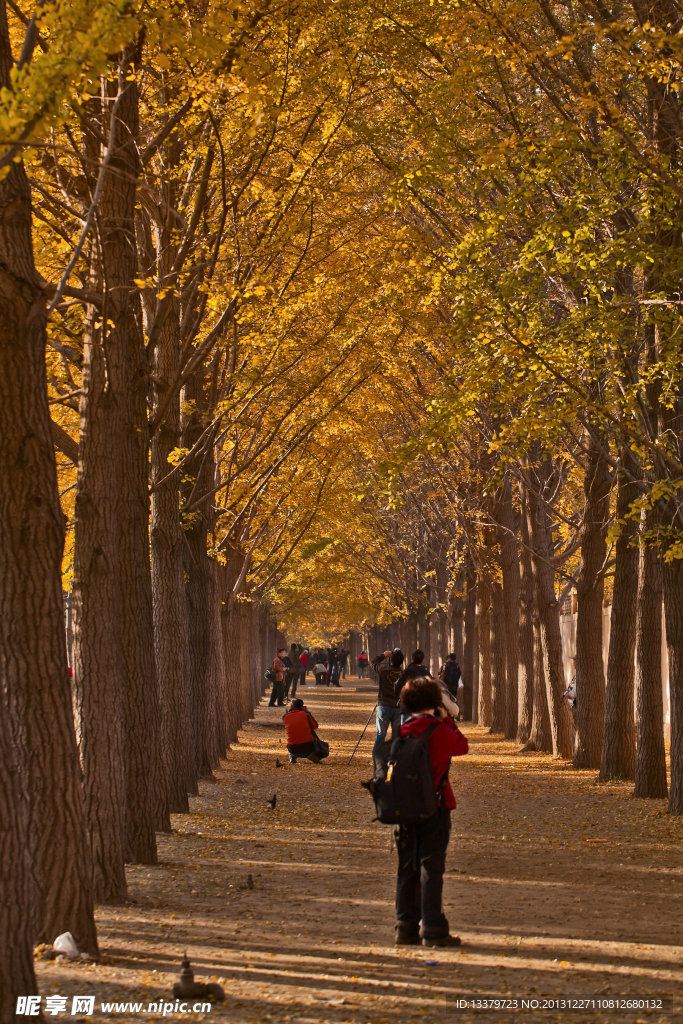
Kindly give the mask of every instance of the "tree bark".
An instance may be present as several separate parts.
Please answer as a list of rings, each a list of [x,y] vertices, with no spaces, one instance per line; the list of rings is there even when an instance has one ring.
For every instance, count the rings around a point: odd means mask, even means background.
[[[605,712],[605,681],[602,652],[603,624],[604,570],[607,552],[606,541],[611,483],[609,466],[597,444],[590,437],[587,441],[587,450],[584,483],[585,502],[581,538],[581,560],[576,585],[578,604],[576,639],[576,685],[577,699],[575,712],[576,732],[576,746],[573,762],[576,768],[600,768]]]
[[[506,684],[507,680],[506,635],[505,612],[502,585],[495,579],[490,585],[491,603],[490,626],[491,648],[491,701],[492,707],[490,732],[495,733],[505,734],[507,694]]]
[[[670,725],[671,734],[670,747],[671,778],[668,809],[670,814],[683,815],[683,560],[676,558],[663,564],[665,618],[669,669]]]
[[[198,779],[213,779],[213,769],[218,766],[219,754],[215,710],[215,695],[212,684],[212,664],[211,647],[213,634],[211,601],[214,589],[211,577],[212,570],[207,553],[209,518],[205,502],[190,512],[184,533],[186,542],[185,563],[186,590],[189,613],[190,685],[195,753],[195,769]],[[199,369],[183,389],[182,401],[192,410],[182,420],[182,444],[184,448],[192,449],[204,431],[203,411],[205,406],[203,387],[203,370]],[[183,504],[194,505],[211,489],[214,478],[213,447],[209,440],[201,451],[185,469],[183,489]]]
[[[466,589],[464,659],[462,665],[463,689],[463,716],[465,720],[473,720],[473,711],[476,706],[474,698],[475,666],[478,662],[478,657],[475,638],[477,595],[476,588],[476,572],[471,554],[468,552],[466,562]]]
[[[16,1024],[17,997],[37,993],[32,950],[33,945],[30,925],[32,914],[29,885],[28,822],[20,779],[21,769],[12,740],[5,696],[5,681],[0,673],[0,890],[2,896],[0,908],[0,1024]]]
[[[496,517],[499,524],[498,538],[501,555],[501,561],[506,647],[506,696],[505,735],[507,739],[515,739],[519,733],[518,720],[519,715],[518,702],[519,670],[520,654],[519,643],[520,567],[510,481],[506,479],[497,506]]]
[[[634,796],[644,798],[666,798],[668,794],[663,718],[663,703],[661,661],[662,655],[662,594],[663,586],[661,557],[658,548],[644,544],[640,547],[637,598],[636,648],[637,665],[636,672],[637,740],[635,763],[635,783]],[[657,522],[657,514],[651,510],[642,514],[644,532],[654,529]]]
[[[27,814],[27,843],[31,865],[31,913],[20,922],[11,943],[1,948],[16,965],[20,980],[33,983],[24,957],[27,941],[52,941],[61,932],[69,929],[85,951],[98,951],[92,900],[92,880],[66,655],[61,569],[65,526],[60,504],[47,392],[45,361],[46,326],[45,299],[33,257],[30,189],[22,163],[12,162],[0,185],[0,666],[3,708],[1,712],[2,746],[7,748],[9,727],[14,752],[4,766],[3,775],[16,760],[19,768],[5,794],[7,817],[0,813],[0,828],[8,830],[7,845],[0,843],[2,873],[16,873],[18,889],[2,886],[1,902],[8,901],[3,926],[25,907],[24,871],[26,850],[16,851],[22,836],[17,830],[16,784],[20,784],[21,815]],[[0,85],[10,89],[11,50],[4,3],[0,7]]]
[[[554,571],[551,561],[551,541],[549,527],[549,513],[543,497],[552,481],[553,473],[549,459],[544,457],[530,468],[534,484],[527,489],[526,500],[530,545],[532,549],[532,567],[536,606],[538,610],[546,687],[554,756],[572,758],[572,731],[570,713],[562,695],[565,689],[559,616],[559,607],[554,587]]]
[[[521,521],[521,534],[522,544],[520,560],[519,631],[518,649],[519,653],[518,697],[518,724],[517,741],[524,744],[529,740],[531,733],[535,690],[534,669],[534,642],[533,617],[534,589],[526,506],[522,500]]]
[[[195,773],[190,695],[190,668],[188,627],[183,565],[184,545],[179,515],[179,483],[176,475],[166,480],[173,468],[168,460],[171,453],[179,445],[180,419],[180,396],[171,402],[164,420],[159,424],[151,443],[151,475],[153,490],[151,502],[151,543],[155,654],[161,716],[161,745],[163,769],[166,777],[170,812],[187,813],[189,809],[188,794],[197,794]],[[169,384],[177,370],[179,354],[178,319],[179,311],[175,302],[160,333],[155,353],[153,404],[153,417],[165,398]],[[162,235],[159,248],[164,253],[170,239]],[[170,268],[162,266],[162,275]]]
[[[477,630],[479,654],[478,722],[482,727],[491,727],[492,717],[491,664],[491,638],[490,631],[491,601],[490,586],[481,572],[478,577],[477,598]]]
[[[626,518],[631,504],[640,496],[637,487],[625,474],[619,474],[616,517],[623,524],[617,541],[606,687],[605,724],[600,772],[600,779],[633,779],[635,774],[636,740],[634,716],[634,699],[636,624],[638,600],[638,548],[633,543],[639,529],[636,518]],[[621,453],[622,463],[632,476],[637,472],[637,466],[629,450],[624,448]]]
[[[73,607],[73,702],[84,780],[85,802],[92,855],[95,899],[104,903],[127,897],[124,863],[125,790],[124,783],[123,679],[120,627],[119,547],[120,437],[120,394],[124,377],[120,346],[112,344],[106,349],[102,337],[101,312],[94,306],[87,307],[80,406],[80,449],[75,507]],[[99,257],[94,245],[91,257],[91,287],[100,287]]]
[[[545,659],[543,645],[541,623],[534,607],[532,613],[533,635],[533,675],[534,685],[532,721],[529,739],[527,742],[528,748],[540,752],[555,752],[548,703],[548,688],[545,673]]]

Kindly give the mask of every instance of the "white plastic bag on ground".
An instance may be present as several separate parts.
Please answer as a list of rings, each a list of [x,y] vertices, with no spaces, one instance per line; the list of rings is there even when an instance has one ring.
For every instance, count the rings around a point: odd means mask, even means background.
[[[71,958],[78,958],[80,954],[72,935],[69,931],[57,937],[53,944],[54,950]]]

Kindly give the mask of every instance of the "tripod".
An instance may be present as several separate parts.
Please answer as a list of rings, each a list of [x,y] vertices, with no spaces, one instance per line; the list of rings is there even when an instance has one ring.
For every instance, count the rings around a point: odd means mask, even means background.
[[[360,743],[376,709],[378,705],[376,702],[364,727],[352,754],[347,764],[350,764],[352,759],[356,752]]]

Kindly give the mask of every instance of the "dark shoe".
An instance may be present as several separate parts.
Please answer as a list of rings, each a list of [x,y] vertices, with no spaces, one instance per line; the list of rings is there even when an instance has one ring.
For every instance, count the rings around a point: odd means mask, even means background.
[[[315,764],[320,764],[320,758],[318,758],[314,753],[310,753],[312,754],[307,755],[307,759],[311,762]]]
[[[289,759],[291,764],[296,764],[297,762],[297,758],[295,757],[291,757],[291,755]]]
[[[450,934],[445,936],[433,938],[427,938],[423,937],[421,941],[423,947],[433,948],[450,947],[454,947],[461,946],[461,941],[460,937],[451,935]]]
[[[399,946],[408,945],[419,945],[420,941],[419,932],[411,932],[399,926],[396,929],[395,945]]]

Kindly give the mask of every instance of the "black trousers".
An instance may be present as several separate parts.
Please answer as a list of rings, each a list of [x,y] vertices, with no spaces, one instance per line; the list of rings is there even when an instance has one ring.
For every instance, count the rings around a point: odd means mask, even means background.
[[[442,895],[446,853],[450,836],[451,810],[442,805],[436,813],[424,821],[416,824],[399,826],[395,832],[399,860],[396,895],[396,924],[410,934],[427,938],[440,938],[449,934],[449,924],[443,912]]]
[[[272,690],[269,702],[269,706],[274,706],[277,700],[278,706],[283,706],[285,691],[285,685],[284,681],[275,681],[272,686]]]

